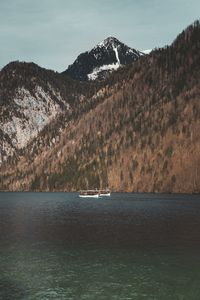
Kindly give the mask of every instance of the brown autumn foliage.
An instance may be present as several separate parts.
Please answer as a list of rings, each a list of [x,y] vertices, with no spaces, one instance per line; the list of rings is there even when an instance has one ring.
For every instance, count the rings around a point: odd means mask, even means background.
[[[90,95],[87,101],[79,103],[71,116],[66,117],[64,111],[62,116],[43,130],[40,136],[8,163],[1,168],[1,190],[14,190],[71,191],[83,188],[91,188],[108,186],[115,191],[162,192],[180,192],[185,193],[200,192],[200,32],[200,25],[197,21],[180,34],[171,46],[153,51],[151,55],[142,57],[139,61],[116,72],[105,82],[97,87],[93,97]]]

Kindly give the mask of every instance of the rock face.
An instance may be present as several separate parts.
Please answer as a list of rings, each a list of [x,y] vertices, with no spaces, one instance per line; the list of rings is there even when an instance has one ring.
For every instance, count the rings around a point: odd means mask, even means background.
[[[117,70],[121,66],[126,65],[136,61],[143,53],[127,46],[119,41],[119,40],[113,37],[109,37],[97,45],[90,51],[85,52],[79,55],[73,64],[69,66],[67,70],[62,73],[67,75],[76,80],[80,80],[82,81],[99,79],[101,80],[106,78],[113,70]]]
[[[40,86],[37,86],[34,91],[34,95],[31,95],[30,91],[24,88],[19,88],[15,91],[15,95],[13,99],[13,104],[15,107],[17,113],[12,112],[12,120],[0,124],[5,134],[9,135],[12,141],[12,145],[16,148],[22,148],[26,146],[29,140],[36,136],[44,127],[47,124],[61,111],[59,104],[54,101],[51,96],[53,92],[56,98],[63,102],[59,94],[55,92],[51,86],[49,86],[49,91],[45,92]],[[17,115],[20,114],[20,116]]]
[[[16,155],[16,152],[26,147],[28,143],[38,136],[41,131],[49,124],[64,112],[70,114],[76,101],[80,98],[84,98],[77,85],[74,85],[72,79],[64,78],[57,73],[41,68],[35,64],[31,63],[17,62],[12,62],[3,68],[0,72],[0,103],[1,107],[0,114],[0,165],[7,160],[8,157],[12,157]]]

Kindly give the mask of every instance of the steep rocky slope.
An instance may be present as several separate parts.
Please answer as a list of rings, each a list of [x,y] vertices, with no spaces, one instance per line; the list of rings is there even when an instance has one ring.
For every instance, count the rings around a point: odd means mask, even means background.
[[[13,62],[4,67],[0,72],[0,102],[1,106],[0,115],[0,132],[1,136],[0,147],[0,164],[8,158],[16,155],[17,151],[24,148],[32,140],[38,136],[39,132],[59,116],[65,114],[65,117],[69,116],[76,111],[77,102],[83,101],[87,97],[94,94],[94,88],[89,84],[77,83],[70,79],[52,71],[44,69],[32,63]]]

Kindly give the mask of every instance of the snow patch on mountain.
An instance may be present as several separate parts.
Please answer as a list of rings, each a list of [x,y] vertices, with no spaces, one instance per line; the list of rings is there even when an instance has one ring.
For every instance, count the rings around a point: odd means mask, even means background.
[[[142,53],[146,54],[150,54],[152,51],[152,49],[145,49],[147,50],[143,50]]]
[[[113,44],[113,49],[115,53],[117,62],[120,66],[120,61],[118,52],[117,47],[116,48]]]
[[[116,70],[120,67],[119,63],[112,63],[114,64],[104,65],[100,67],[94,68],[93,72],[89,74],[88,75],[88,79],[90,80],[94,80],[98,78],[100,73],[104,71],[112,71]]]

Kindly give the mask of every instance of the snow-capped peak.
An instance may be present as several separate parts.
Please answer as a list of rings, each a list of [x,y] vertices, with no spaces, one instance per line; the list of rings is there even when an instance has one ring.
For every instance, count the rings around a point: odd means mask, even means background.
[[[108,37],[99,43],[97,45],[95,48],[100,47],[104,47],[106,48],[110,46],[116,46],[117,44],[121,44],[121,43],[117,38],[110,36]]]
[[[101,80],[106,78],[112,71],[117,69],[121,66],[128,65],[126,64],[132,63],[138,59],[142,54],[141,52],[129,47],[123,43],[113,36],[110,36],[105,39],[99,43],[91,50],[83,53],[79,55],[73,64],[69,66],[67,70],[63,73],[74,78],[72,79],[81,80],[92,80],[97,79]]]

